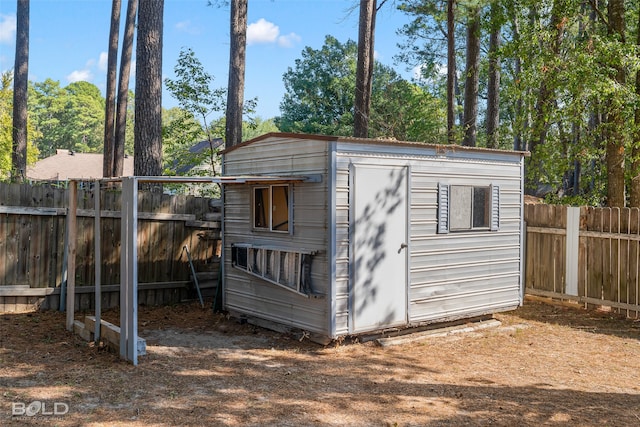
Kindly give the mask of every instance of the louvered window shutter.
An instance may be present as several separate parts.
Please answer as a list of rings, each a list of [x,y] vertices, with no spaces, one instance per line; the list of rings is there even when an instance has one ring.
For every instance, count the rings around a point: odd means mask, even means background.
[[[491,187],[491,216],[490,231],[498,231],[500,224],[500,211],[499,190],[499,186],[493,185]]]
[[[440,183],[438,185],[438,221],[437,232],[440,234],[444,234],[449,233],[449,185]]]

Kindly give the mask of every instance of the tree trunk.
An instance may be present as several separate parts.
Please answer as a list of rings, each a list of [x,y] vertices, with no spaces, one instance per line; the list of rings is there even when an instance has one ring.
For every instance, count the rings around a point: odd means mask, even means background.
[[[126,134],[126,129],[129,87],[131,60],[134,37],[136,17],[138,5],[138,0],[129,0],[128,3],[120,66],[119,81],[118,89],[115,133],[114,144],[114,155],[112,169],[112,176],[123,176],[124,151]]]
[[[622,129],[624,128],[623,105],[613,98],[608,103],[607,126],[606,158],[607,172],[607,205],[610,207],[625,207],[625,184],[624,180],[625,164],[625,144],[624,135]],[[608,7],[609,35],[613,37],[619,36],[622,44],[624,39],[625,23],[624,10],[624,0],[609,0]],[[623,66],[617,66],[616,82],[621,86],[624,86],[626,81],[626,74]]]
[[[636,106],[634,120],[635,129],[632,150],[632,175],[630,193],[630,207],[640,207],[640,106]],[[640,70],[636,70],[635,92],[640,99]],[[640,9],[638,13],[637,48],[640,49]]]
[[[117,59],[119,36],[121,0],[112,0],[111,20],[110,27],[108,49],[106,91],[105,114],[104,140],[103,159],[103,177],[109,177],[113,176],[114,137],[115,115],[116,82],[117,78]]]
[[[14,70],[13,111],[12,156],[12,166],[11,177],[12,181],[26,181],[27,140],[27,107],[28,85],[29,41],[29,0],[18,0],[17,7],[16,48]]]
[[[135,91],[136,95],[134,133],[134,174],[140,176],[153,176],[162,174],[162,71],[162,49],[164,0],[139,0],[138,33],[137,37],[136,56],[137,62]]]
[[[545,144],[549,126],[549,116],[554,100],[555,91],[553,81],[555,70],[549,69],[545,66],[545,70],[542,75],[538,95],[535,106],[535,116],[532,123],[532,134],[530,140],[528,149],[532,152],[531,163],[541,167],[537,163],[537,159],[535,151],[536,147]],[[561,14],[558,0],[553,3],[549,27],[550,31],[556,35],[551,46],[552,52],[554,56],[559,56],[560,48],[564,33],[561,23]],[[540,42],[540,49],[549,49],[546,45]]]
[[[368,134],[373,73],[374,63],[374,47],[376,12],[376,0],[360,0],[359,28],[358,49],[358,56],[356,72],[356,87],[354,111],[354,137],[367,138]]]
[[[517,91],[520,93],[515,103],[515,122],[512,126],[514,130],[513,141],[513,149],[517,151],[526,151],[526,144],[523,138],[523,134],[522,130],[527,128],[527,113],[525,112],[523,100],[524,96],[522,89]],[[519,53],[516,53],[514,60],[514,80],[516,85],[521,86],[522,60]],[[513,40],[516,45],[519,45],[520,39],[520,25],[517,14],[517,12],[511,15],[512,22]]]
[[[467,26],[466,74],[464,96],[464,118],[463,122],[464,132],[463,146],[475,146],[477,137],[478,92],[479,82],[480,37],[480,11],[479,7],[475,6],[469,12],[469,16]]]
[[[456,0],[447,0],[447,90],[447,136],[449,144],[455,144],[455,117],[457,104],[456,97],[456,60],[455,37],[455,18]]]
[[[231,0],[230,27],[231,38],[230,43],[230,53],[226,117],[225,142],[227,149],[242,142],[242,123],[244,96],[245,62],[248,0]]]
[[[499,107],[500,101],[500,60],[498,51],[501,43],[500,33],[501,29],[499,18],[498,4],[494,2],[491,5],[490,17],[491,21],[491,30],[489,44],[489,76],[486,120],[487,136],[487,148],[499,148],[499,127],[500,111]]]

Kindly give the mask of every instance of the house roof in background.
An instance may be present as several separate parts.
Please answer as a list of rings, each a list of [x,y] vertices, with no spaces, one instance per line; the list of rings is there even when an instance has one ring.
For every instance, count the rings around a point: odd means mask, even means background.
[[[63,181],[74,178],[86,180],[103,178],[103,154],[95,153],[80,153],[70,150],[58,149],[54,155],[41,160],[32,165],[27,167],[27,178],[31,180],[46,181]],[[133,176],[134,166],[133,156],[125,156],[123,168],[123,176]]]
[[[198,154],[202,153],[206,150],[211,149],[224,148],[224,143],[222,138],[214,138],[211,142],[208,140],[204,140],[197,143],[190,147],[189,148],[189,153],[194,154]],[[174,161],[172,169],[179,175],[183,175],[200,165],[194,164],[189,164],[178,167],[178,161]]]
[[[215,149],[220,147],[224,144],[222,138],[214,138],[211,143],[207,140],[201,141],[189,148],[190,153],[200,153],[205,150],[211,148]]]

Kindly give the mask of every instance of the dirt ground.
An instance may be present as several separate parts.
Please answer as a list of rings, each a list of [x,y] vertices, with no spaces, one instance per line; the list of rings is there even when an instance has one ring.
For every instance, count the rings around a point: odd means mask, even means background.
[[[496,315],[502,326],[468,333],[428,338],[419,342],[388,347],[349,340],[324,347],[297,336],[276,333],[240,323],[193,304],[139,310],[139,334],[147,339],[147,355],[142,357],[137,367],[122,361],[111,351],[85,342],[64,329],[64,313],[46,312],[0,315],[0,425],[119,426],[265,426],[325,426],[538,426],[542,425],[611,426],[640,426],[640,322],[624,319],[616,315],[526,301],[525,306],[513,312]],[[37,415],[24,415],[29,409]]]

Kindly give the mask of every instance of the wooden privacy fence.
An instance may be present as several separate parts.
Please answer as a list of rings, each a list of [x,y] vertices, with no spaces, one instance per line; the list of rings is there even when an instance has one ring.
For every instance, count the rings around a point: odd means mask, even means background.
[[[37,305],[46,308],[58,308],[61,283],[65,280],[65,239],[68,190],[46,185],[0,184],[0,312],[20,311]],[[192,275],[184,247],[190,250],[195,269],[207,278],[202,287],[215,287],[219,262],[220,216],[218,200],[199,197],[140,192],[138,196],[138,257],[139,303],[152,305],[178,301],[188,295]],[[118,306],[119,301],[120,261],[120,221],[121,191],[102,189],[101,193],[101,247],[102,307]],[[93,309],[95,264],[94,253],[94,191],[80,189],[78,195],[75,283],[76,287],[76,310]]]
[[[630,317],[639,317],[640,310],[640,210],[636,208],[615,208],[573,207],[536,204],[526,204],[525,209],[526,233],[526,293],[536,295],[577,301],[588,305],[607,307],[623,313]]]

